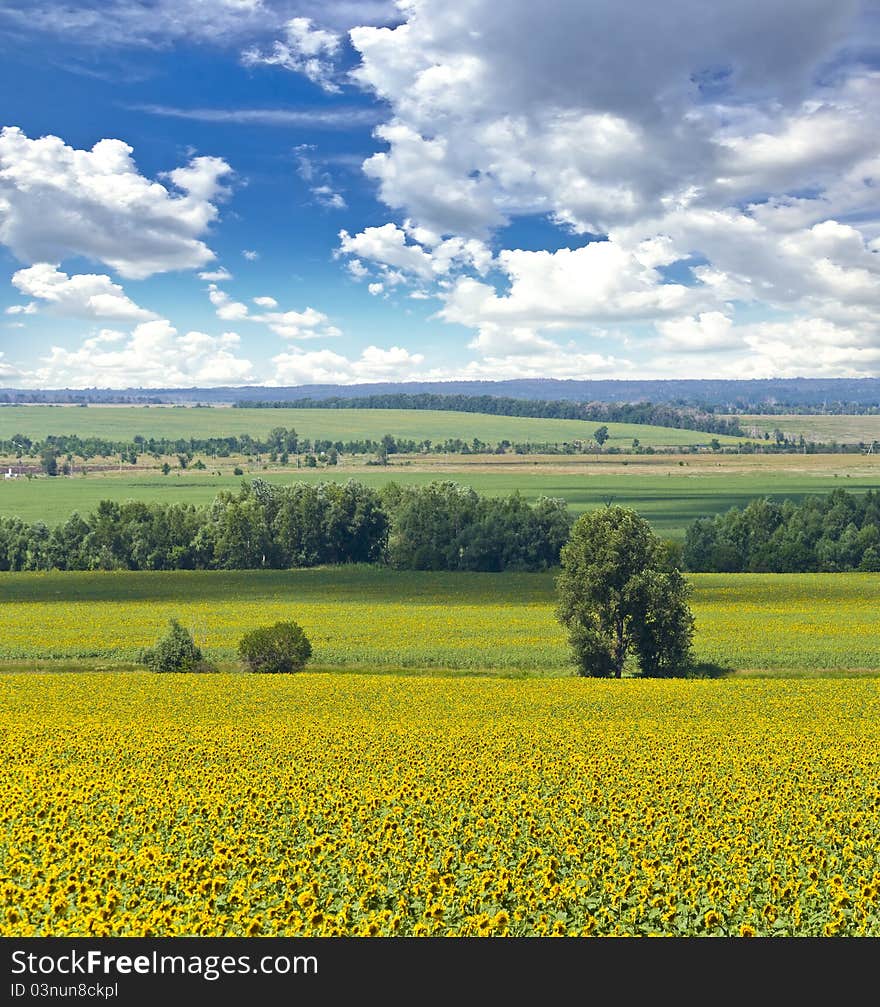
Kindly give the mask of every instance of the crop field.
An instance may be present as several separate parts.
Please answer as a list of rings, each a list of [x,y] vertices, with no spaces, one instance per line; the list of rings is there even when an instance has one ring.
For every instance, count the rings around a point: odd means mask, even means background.
[[[284,571],[126,573],[0,573],[0,660],[23,662],[134,662],[140,648],[151,645],[174,616],[189,627],[209,658],[222,663],[235,661],[237,641],[249,629],[286,618],[301,623],[313,644],[315,666],[360,671],[387,669],[562,676],[573,672],[563,631],[554,617],[555,594],[553,574],[416,573],[358,566]],[[855,672],[880,669],[880,574],[692,574],[697,659],[740,670]]]
[[[725,468],[715,474],[706,466],[676,465],[657,475],[651,467],[632,464],[632,475],[622,463],[615,474],[608,474],[600,467],[574,466],[555,468],[547,464],[473,465],[450,470],[397,464],[388,468],[297,470],[288,473],[248,471],[244,478],[260,477],[276,483],[354,479],[377,488],[393,481],[402,484],[424,484],[437,479],[451,479],[490,496],[507,495],[517,491],[532,502],[542,495],[565,499],[574,515],[610,502],[635,508],[661,535],[681,539],[690,523],[698,517],[724,512],[734,506],[743,507],[753,498],[764,495],[798,500],[811,493],[826,493],[838,487],[857,493],[880,486],[880,455],[876,464],[851,476],[830,474],[824,468],[797,472],[769,466],[739,473]],[[74,510],[87,515],[102,499],[184,502],[205,506],[222,490],[238,491],[242,477],[188,473],[164,477],[155,473],[135,476],[97,475],[86,477],[0,480],[0,515],[20,517],[31,522],[42,521],[51,526],[64,521]]]
[[[506,439],[512,442],[559,443],[589,439],[601,424],[609,428],[608,446],[630,447],[635,437],[645,446],[708,445],[713,435],[701,432],[657,426],[589,421],[500,416],[450,411],[387,409],[237,409],[225,407],[134,407],[0,406],[0,438],[9,438],[18,432],[35,439],[51,434],[74,434],[120,440],[138,435],[169,438],[216,437],[245,434],[263,437],[274,427],[294,428],[303,438],[336,440],[381,439],[385,434],[418,440],[427,438],[438,443],[454,437],[470,442],[475,437],[490,444]],[[735,445],[745,439],[718,435],[719,443]]]
[[[880,692],[875,681],[503,681],[306,674],[296,676],[0,675],[4,881],[0,893],[0,931],[4,936],[345,935],[465,935],[880,936]]]
[[[737,416],[744,431],[762,436],[765,431],[771,434],[778,428],[790,438],[796,438],[802,435],[806,440],[827,443],[834,441],[840,444],[853,443],[869,444],[880,439],[880,414],[870,415],[748,415]]]

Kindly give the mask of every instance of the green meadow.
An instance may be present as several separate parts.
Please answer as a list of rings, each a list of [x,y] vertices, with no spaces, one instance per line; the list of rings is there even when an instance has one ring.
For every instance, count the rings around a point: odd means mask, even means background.
[[[562,472],[526,461],[499,471],[463,470],[454,472],[428,471],[401,464],[355,472],[342,467],[313,470],[294,469],[287,473],[263,472],[256,466],[246,472],[246,478],[260,477],[276,483],[355,479],[376,488],[393,481],[403,484],[425,484],[436,479],[450,479],[489,495],[508,495],[518,490],[529,502],[543,495],[565,499],[574,514],[612,503],[632,507],[649,520],[658,533],[680,540],[693,519],[744,506],[756,496],[799,499],[808,494],[826,493],[840,486],[855,493],[879,486],[876,476],[839,476],[783,473],[770,468],[762,472],[712,474],[706,467],[694,468],[692,474],[641,475],[633,464],[633,475]],[[69,478],[0,480],[0,514],[55,525],[76,511],[86,515],[103,499],[208,504],[220,490],[237,490],[242,480],[238,476],[174,471],[166,477],[154,471],[128,476],[93,474]]]
[[[555,619],[554,574],[414,573],[374,567],[353,566],[282,571],[132,573],[128,572],[0,574],[0,659],[73,668],[135,661],[139,648],[152,644],[173,616],[188,626],[210,659],[233,662],[238,640],[249,628],[291,618],[302,624],[314,646],[314,666],[354,671],[397,670],[432,672],[568,675],[573,672],[563,632]],[[880,574],[692,574],[696,658],[745,673],[796,674],[840,674],[880,670]]]
[[[21,432],[34,440],[50,434],[74,434],[116,440],[132,439],[136,435],[171,438],[204,438],[246,434],[263,437],[274,427],[294,428],[302,438],[340,440],[381,439],[386,433],[400,438],[438,442],[458,438],[469,442],[475,438],[493,444],[505,439],[513,443],[560,443],[590,439],[601,422],[501,416],[465,412],[391,409],[258,409],[218,407],[31,406],[0,406],[0,440]],[[635,437],[645,446],[672,447],[709,444],[713,434],[649,425],[608,423],[609,437],[605,447],[630,447]],[[743,439],[718,435],[719,443],[735,445]]]

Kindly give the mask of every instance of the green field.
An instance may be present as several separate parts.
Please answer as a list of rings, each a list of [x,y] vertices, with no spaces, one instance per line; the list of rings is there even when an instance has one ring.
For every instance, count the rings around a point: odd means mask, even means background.
[[[840,444],[863,443],[867,444],[880,439],[880,415],[741,415],[736,417],[747,434],[753,430],[761,437],[765,431],[771,435],[778,428],[790,438],[802,436],[809,441],[829,443],[835,441]]]
[[[203,438],[245,434],[263,437],[274,427],[294,428],[302,438],[346,441],[364,439],[380,440],[385,433],[402,438],[440,442],[456,437],[469,442],[476,438],[493,444],[505,439],[513,443],[560,443],[591,439],[600,422],[499,416],[465,412],[389,409],[238,409],[223,407],[130,407],[0,406],[0,440],[21,432],[35,440],[50,434],[74,434],[116,440],[136,437]],[[707,445],[713,436],[707,433],[648,425],[608,423],[610,437],[606,446],[630,447],[635,437],[645,446],[668,446]],[[721,444],[740,444],[741,438],[717,436]]]
[[[164,632],[168,618],[180,617],[213,660],[233,661],[238,638],[251,627],[291,618],[303,624],[313,644],[315,665],[369,671],[389,668],[483,672],[487,670],[553,675],[572,672],[564,636],[554,617],[554,577],[550,574],[469,574],[401,572],[367,566],[286,571],[234,572],[0,574],[2,617],[0,659],[128,662]],[[722,575],[691,575],[697,631],[695,649],[699,659],[740,669],[813,670],[880,669],[880,574]]]
[[[300,479],[312,482],[353,478],[376,488],[391,482],[421,485],[437,479],[451,479],[490,496],[508,495],[518,490],[530,502],[543,495],[564,498],[574,514],[610,503],[636,508],[661,535],[682,539],[688,525],[698,517],[724,512],[734,506],[742,507],[757,496],[800,499],[809,494],[826,493],[840,486],[855,493],[878,488],[878,478],[781,473],[770,468],[763,472],[713,474],[705,468],[694,469],[692,475],[612,475],[548,471],[548,466],[525,463],[499,471],[429,471],[403,466],[371,469],[355,473],[343,468],[296,470],[288,474],[248,471],[247,478],[259,477],[281,484]],[[64,520],[75,510],[87,515],[103,499],[207,504],[222,490],[238,490],[242,478],[235,477],[188,473],[164,477],[157,473],[127,476],[93,474],[86,477],[0,481],[0,515],[17,516],[31,522],[42,521],[51,526]]]

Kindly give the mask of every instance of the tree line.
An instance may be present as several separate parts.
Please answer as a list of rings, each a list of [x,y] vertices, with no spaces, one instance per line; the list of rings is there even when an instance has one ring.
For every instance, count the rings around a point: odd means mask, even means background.
[[[684,564],[691,571],[720,572],[789,572],[880,571],[880,491],[870,490],[863,495],[856,495],[839,488],[826,495],[809,496],[800,502],[789,500],[778,502],[768,498],[757,498],[742,509],[734,508],[724,514],[697,520],[687,529],[683,555]]]
[[[379,492],[356,481],[278,486],[257,479],[243,483],[238,492],[223,491],[208,505],[102,501],[85,517],[75,513],[55,528],[14,517],[0,517],[0,570],[139,570],[288,568],[351,563],[384,563],[400,569],[473,571],[542,570],[556,565],[573,521],[563,500],[543,498],[531,506],[517,494],[503,498],[484,497],[453,482],[435,482],[423,487],[402,487],[390,483]]]
[[[288,400],[241,400],[233,404],[236,408],[331,409],[394,409],[455,411],[507,416],[562,419],[654,425],[736,436],[745,436],[738,420],[724,417],[699,409],[646,402],[582,402],[562,400],[524,399],[503,396],[423,393],[388,393],[353,397],[333,396],[325,398],[307,398]]]

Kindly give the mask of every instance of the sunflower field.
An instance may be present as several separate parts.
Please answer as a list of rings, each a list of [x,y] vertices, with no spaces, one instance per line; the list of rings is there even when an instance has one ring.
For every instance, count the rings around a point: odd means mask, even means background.
[[[5,936],[176,935],[467,935],[880,936],[880,686],[875,678],[689,681],[451,678],[306,674],[291,676],[105,674],[0,674],[0,722],[5,756],[0,771],[0,933]]]
[[[110,666],[134,662],[141,648],[152,646],[174,616],[191,630],[210,661],[234,661],[240,636],[257,626],[293,619],[303,626],[313,646],[315,666],[370,670],[393,668],[568,675],[574,671],[563,630],[554,617],[556,598],[553,573],[430,573],[355,565],[283,571],[234,571],[0,573],[0,661],[99,661]],[[880,573],[833,573],[829,574],[693,574],[691,606],[696,617],[696,658],[741,669],[880,670]]]

